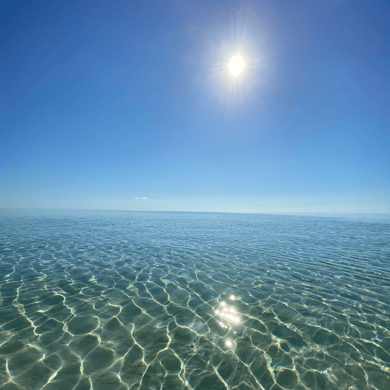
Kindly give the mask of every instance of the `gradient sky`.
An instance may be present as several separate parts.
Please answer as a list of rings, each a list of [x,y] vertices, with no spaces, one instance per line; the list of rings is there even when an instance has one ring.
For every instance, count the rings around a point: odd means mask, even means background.
[[[390,135],[389,126],[390,55],[389,2],[376,0],[233,1],[11,1],[0,3],[0,207],[88,208],[126,210],[165,210],[271,212],[390,213]],[[236,79],[227,71],[227,62],[238,53],[246,63],[243,73]]]

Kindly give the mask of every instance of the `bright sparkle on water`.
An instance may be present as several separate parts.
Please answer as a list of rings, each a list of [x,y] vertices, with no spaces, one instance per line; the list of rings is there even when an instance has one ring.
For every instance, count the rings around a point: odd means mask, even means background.
[[[234,307],[226,304],[223,300],[220,304],[219,308],[215,310],[215,313],[219,316],[222,321],[220,322],[226,325],[222,327],[230,326],[231,327],[237,325],[241,323],[241,319],[237,312],[237,309]]]
[[[228,348],[232,348],[233,346],[233,341],[232,343],[231,339],[227,338],[229,339],[226,339],[225,344]]]

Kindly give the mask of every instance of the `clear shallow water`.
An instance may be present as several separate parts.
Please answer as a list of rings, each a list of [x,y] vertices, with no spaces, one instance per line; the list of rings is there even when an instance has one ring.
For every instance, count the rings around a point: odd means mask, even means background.
[[[388,389],[390,381],[390,226],[388,221],[287,216],[183,213],[90,212],[2,212],[0,216],[0,389],[105,389],[200,389],[300,389]]]

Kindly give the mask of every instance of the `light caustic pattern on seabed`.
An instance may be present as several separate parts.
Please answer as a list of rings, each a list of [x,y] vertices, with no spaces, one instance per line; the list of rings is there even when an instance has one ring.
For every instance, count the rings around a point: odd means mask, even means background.
[[[324,220],[287,219],[214,216],[200,216],[165,214],[127,214],[126,218],[115,216],[58,218],[8,217],[0,227],[0,389],[105,389],[273,389],[384,390],[390,381],[389,247],[380,227],[337,223]],[[309,241],[312,236],[335,230],[339,229],[331,244],[322,243],[322,250]],[[349,242],[343,234],[351,233],[351,228],[357,240]],[[286,224],[296,233],[294,237],[287,234]],[[364,249],[366,235],[373,248]],[[370,260],[370,269],[365,268]]]

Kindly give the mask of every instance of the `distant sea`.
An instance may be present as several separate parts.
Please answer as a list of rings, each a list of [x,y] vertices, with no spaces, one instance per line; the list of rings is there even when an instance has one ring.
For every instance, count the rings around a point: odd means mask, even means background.
[[[381,390],[390,389],[390,220],[385,218],[353,218],[211,213],[23,210],[0,210],[0,390],[44,390],[206,389]]]

